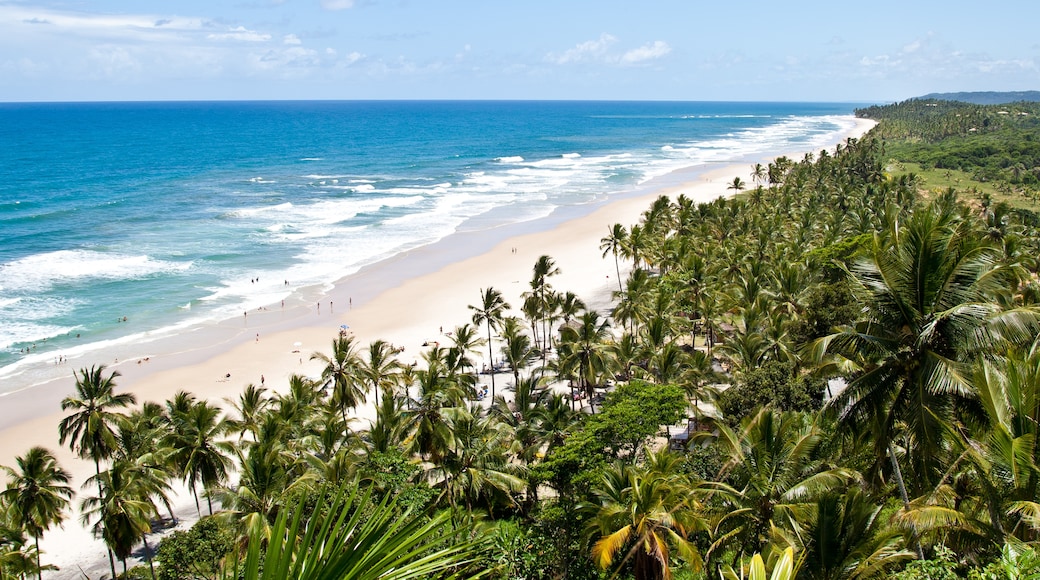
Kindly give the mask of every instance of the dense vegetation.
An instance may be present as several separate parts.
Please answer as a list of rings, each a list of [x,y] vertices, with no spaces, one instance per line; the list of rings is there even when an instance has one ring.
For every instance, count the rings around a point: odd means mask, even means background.
[[[1020,578],[1039,574],[1040,355],[1037,277],[1040,240],[1032,214],[966,206],[952,190],[921,199],[914,176],[888,176],[882,140],[869,136],[829,151],[751,168],[752,189],[736,197],[697,205],[684,196],[657,199],[636,225],[613,224],[600,248],[628,272],[608,313],[595,310],[550,284],[558,269],[548,255],[535,263],[524,305],[507,305],[493,288],[483,290],[449,346],[432,345],[417,369],[397,363],[392,345],[341,337],[316,357],[326,365],[321,378],[295,377],[277,393],[250,385],[226,411],[189,393],[141,406],[114,391],[117,375],[99,367],[81,370],[60,429],[62,440],[96,464],[96,475],[81,489],[89,520],[119,560],[127,557],[160,514],[170,482],[180,479],[197,491],[204,516],[192,530],[163,539],[154,571],[130,572],[167,578],[240,577],[381,577],[604,578],[763,578],[770,569],[776,578]],[[48,451],[35,448],[19,460],[6,493],[0,579],[32,575],[41,563],[32,541],[59,520],[73,492]],[[919,116],[893,108],[876,110],[889,151],[896,132],[917,139],[946,132],[947,116]],[[476,404],[479,380],[469,356],[490,347],[508,363],[490,405]],[[350,422],[350,411],[372,398],[378,415],[371,427]],[[689,415],[691,427],[672,449],[661,432]]]
[[[922,168],[961,171],[976,182],[993,184],[1009,193],[1015,190],[1025,198],[1033,198],[1040,187],[1040,102],[1019,102],[996,105],[978,105],[961,102],[929,99],[916,99],[892,105],[867,107],[856,111],[858,115],[882,121],[872,134],[885,141],[887,156],[898,161],[918,163]]]

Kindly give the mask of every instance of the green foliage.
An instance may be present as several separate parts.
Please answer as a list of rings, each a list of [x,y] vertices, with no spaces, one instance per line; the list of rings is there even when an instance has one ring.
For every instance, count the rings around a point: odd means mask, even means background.
[[[425,482],[414,483],[422,469],[409,459],[400,449],[392,448],[385,452],[371,451],[359,470],[359,474],[362,480],[371,486],[381,494],[395,495],[397,504],[403,511],[414,510],[419,511],[428,508],[437,493]]]
[[[847,282],[843,280],[834,282],[824,282],[810,287],[803,299],[803,309],[802,316],[792,324],[791,337],[794,344],[809,344],[814,340],[832,333],[838,327],[853,322],[860,314],[862,305],[855,301]]]
[[[409,513],[401,514],[393,499],[388,496],[369,510],[357,509],[371,503],[371,492],[361,494],[341,488],[330,501],[323,499],[312,513],[328,516],[311,518],[305,522],[303,509],[281,509],[269,535],[250,534],[244,561],[237,561],[224,569],[224,578],[279,580],[286,578],[301,580],[400,580],[473,575],[464,572],[477,558],[481,540],[461,539],[451,532],[449,513],[442,512],[431,518]]]
[[[794,365],[777,361],[768,361],[745,376],[745,381],[732,386],[721,393],[718,403],[718,407],[728,422],[735,424],[761,407],[768,406],[781,411],[804,411],[817,410],[822,407],[825,384],[823,380],[806,375],[794,375]]]
[[[685,417],[688,403],[684,391],[675,385],[660,385],[637,381],[617,385],[616,389],[608,395],[600,413],[590,418],[589,425],[598,440],[616,457],[624,455],[631,457],[638,452],[641,445],[660,431],[662,426],[675,424]]]
[[[504,580],[549,580],[563,577],[578,580],[599,578],[599,574],[593,570],[588,561],[580,539],[580,527],[574,524],[580,522],[575,513],[566,513],[553,503],[538,514],[534,522],[529,523],[510,520],[499,521],[492,530],[490,539],[477,568],[489,570],[492,577]]]
[[[958,567],[951,552],[947,549],[940,547],[935,558],[926,560],[917,560],[910,562],[903,570],[888,576],[892,580],[956,580],[960,577],[957,571]]]
[[[155,559],[159,565],[157,572],[160,580],[189,580],[214,578],[220,570],[221,560],[234,549],[235,533],[215,517],[203,517],[187,531],[175,531],[159,543]]]

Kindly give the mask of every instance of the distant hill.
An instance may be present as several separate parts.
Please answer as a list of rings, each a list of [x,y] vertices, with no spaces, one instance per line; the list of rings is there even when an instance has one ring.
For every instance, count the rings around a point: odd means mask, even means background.
[[[1023,101],[1032,102],[1040,102],[1040,91],[1018,91],[1000,92],[987,91],[983,92],[964,92],[942,93],[933,93],[917,98],[921,99],[930,99],[956,101],[982,105],[989,105]]]

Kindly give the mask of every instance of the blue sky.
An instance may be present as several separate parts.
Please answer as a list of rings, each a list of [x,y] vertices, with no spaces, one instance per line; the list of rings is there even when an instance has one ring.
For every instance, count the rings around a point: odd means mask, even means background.
[[[0,0],[0,101],[263,99],[584,99],[811,101],[884,102],[935,92],[970,90],[1040,90],[1040,43],[1034,29],[1040,18],[1040,2],[999,0],[976,3],[901,0],[839,1],[646,0],[642,2],[567,0],[508,2],[496,0],[179,0],[65,0],[24,2]]]

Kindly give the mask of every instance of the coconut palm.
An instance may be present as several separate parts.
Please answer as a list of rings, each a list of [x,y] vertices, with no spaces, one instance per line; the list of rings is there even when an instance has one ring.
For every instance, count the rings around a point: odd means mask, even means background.
[[[825,466],[817,456],[816,451],[822,441],[822,434],[806,415],[792,412],[779,412],[764,407],[759,412],[744,419],[736,431],[719,422],[716,426],[724,462],[717,481],[705,482],[703,486],[717,491],[719,501],[718,513],[712,524],[712,535],[715,539],[707,555],[712,558],[730,548],[734,549],[735,557],[765,550],[775,528],[792,531],[792,527],[804,517],[816,497],[835,490],[856,479],[858,474],[845,468]]]
[[[799,577],[811,580],[864,580],[878,577],[916,555],[906,548],[905,537],[899,528],[887,524],[881,513],[883,504],[872,499],[866,492],[853,486],[844,493],[827,493],[817,499],[809,516],[804,523],[804,531],[801,536],[805,543]]]
[[[596,311],[586,311],[575,323],[564,327],[561,332],[561,341],[558,356],[558,364],[576,368],[575,376],[579,379],[578,387],[591,398],[594,394],[593,389],[598,382],[597,378],[606,371],[608,364],[606,343],[609,332],[609,321],[600,319]]]
[[[74,411],[59,422],[59,443],[64,444],[68,439],[70,448],[82,458],[90,459],[95,463],[96,473],[100,473],[100,462],[110,457],[117,447],[115,426],[124,416],[114,412],[115,409],[124,408],[137,402],[135,396],[129,393],[114,394],[115,378],[121,375],[117,370],[104,377],[105,365],[100,365],[80,370],[76,376],[76,394],[62,400],[62,411]]]
[[[124,576],[127,569],[127,560],[132,553],[134,545],[139,541],[146,541],[146,534],[151,531],[151,521],[158,515],[152,497],[159,492],[154,486],[155,481],[145,469],[135,463],[126,461],[115,461],[110,468],[90,478],[84,486],[96,485],[100,491],[99,495],[84,498],[81,503],[82,523],[90,526],[96,537],[101,537],[107,546],[123,564]]]
[[[549,346],[549,330],[547,326],[552,311],[552,287],[547,280],[551,277],[560,274],[561,270],[550,256],[543,255],[538,258],[533,268],[533,273],[530,285],[532,295],[536,296],[542,327],[542,342],[541,346],[543,362],[543,367]]]
[[[504,320],[502,331],[502,338],[506,341],[501,351],[505,361],[509,364],[514,376],[514,389],[520,382],[520,372],[532,362],[538,358],[538,352],[533,346],[530,338],[524,331],[519,320],[514,317],[509,317]]]
[[[814,345],[816,360],[823,360],[823,352],[836,354],[838,362],[854,370],[849,387],[832,400],[831,407],[839,411],[842,422],[855,428],[874,427],[876,457],[888,457],[897,472],[899,467],[895,447],[903,428],[906,458],[914,475],[911,490],[915,495],[934,488],[943,476],[950,452],[947,424],[952,423],[956,410],[970,408],[975,395],[967,382],[973,357],[1004,344],[1022,344],[1034,337],[1038,313],[1031,309],[1004,310],[993,300],[1014,283],[1013,271],[998,262],[999,250],[974,237],[953,206],[939,201],[914,213],[909,223],[890,232],[887,239],[876,234],[869,254],[846,271],[858,300],[865,305],[863,317],[858,323],[817,341]]]
[[[600,248],[603,252],[602,256],[606,257],[608,253],[612,254],[615,262],[616,271],[619,288],[619,292],[623,292],[622,280],[620,274],[619,255],[622,251],[628,235],[627,231],[621,223],[616,223],[608,229],[608,235],[600,240]]]
[[[582,508],[592,514],[589,524],[590,534],[594,542],[591,553],[594,561],[602,570],[631,562],[635,580],[671,578],[672,550],[695,571],[700,571],[701,557],[691,535],[705,527],[700,514],[701,508],[686,481],[677,475],[616,464],[606,470],[600,484],[593,490],[597,501]]]
[[[377,340],[370,343],[365,356],[361,356],[357,364],[357,374],[368,383],[370,389],[374,391],[393,392],[398,382],[401,365],[395,357],[395,350],[393,345],[383,340]]]
[[[8,484],[6,489],[0,493],[0,506],[7,505],[14,525],[33,537],[35,546],[37,570],[42,572],[40,561],[39,539],[45,531],[55,524],[60,524],[65,518],[65,512],[73,493],[68,484],[71,475],[60,467],[55,457],[46,449],[38,446],[30,448],[23,456],[16,457],[17,469],[3,466],[8,475]]]
[[[506,311],[511,307],[504,299],[501,293],[489,286],[486,290],[481,289],[481,304],[477,306],[469,305],[468,308],[473,311],[472,322],[476,325],[485,324],[487,329],[487,336],[489,352],[489,364],[491,368],[491,395],[493,400],[495,395],[494,362],[492,340],[493,342],[492,330],[499,328],[503,321]]]
[[[456,327],[452,334],[452,348],[458,352],[458,359],[463,371],[467,368],[474,369],[475,366],[469,355],[477,352],[479,348],[485,344],[485,340],[477,335],[481,329],[469,323],[464,324]]]
[[[117,448],[116,426],[124,417],[113,410],[128,407],[136,402],[134,395],[129,393],[115,394],[115,377],[121,376],[117,370],[105,377],[105,365],[97,365],[74,374],[76,394],[62,399],[62,411],[73,411],[70,415],[63,418],[59,424],[59,443],[64,444],[68,439],[70,448],[82,458],[90,458],[94,463],[98,486],[98,498],[103,495],[100,486],[101,461],[110,458]],[[114,559],[110,550],[109,555],[112,577],[116,575]]]
[[[509,425],[483,414],[478,406],[469,411],[461,406],[443,410],[443,417],[452,436],[451,444],[446,453],[432,467],[427,474],[434,488],[440,490],[442,498],[446,500],[458,519],[460,506],[465,506],[465,514],[472,516],[477,503],[483,501],[484,505],[492,505],[497,501],[512,505],[511,493],[523,491],[525,484],[518,474],[521,470],[518,466],[509,462],[507,454],[508,444],[514,435]]]
[[[198,492],[198,484],[201,483],[206,495],[209,513],[213,514],[211,491],[226,479],[232,467],[231,453],[233,446],[228,442],[219,440],[227,432],[227,426],[221,415],[220,409],[203,401],[193,405],[185,415],[175,420],[175,427],[168,436],[166,443],[172,450],[171,460],[175,464],[194,494],[197,510],[199,509]]]
[[[255,438],[259,425],[260,417],[271,402],[265,395],[267,389],[248,383],[239,396],[238,400],[225,399],[240,418],[227,418],[228,432],[237,431],[240,440],[248,431]]]
[[[321,378],[321,388],[331,392],[332,399],[341,413],[343,420],[346,421],[346,414],[348,409],[354,409],[360,404],[365,403],[367,399],[368,385],[360,379],[358,369],[360,361],[353,336],[341,336],[333,340],[331,356],[318,352],[313,353],[309,359],[324,362]]]

